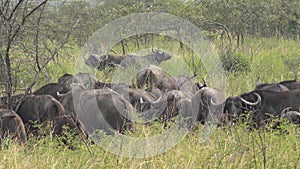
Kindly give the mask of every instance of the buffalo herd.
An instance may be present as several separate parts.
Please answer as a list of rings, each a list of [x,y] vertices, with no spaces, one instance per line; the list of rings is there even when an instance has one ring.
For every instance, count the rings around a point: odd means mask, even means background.
[[[155,121],[163,123],[162,127],[167,128],[171,120],[178,118],[185,119],[183,127],[191,129],[196,121],[204,125],[208,123],[218,125],[223,125],[234,122],[239,122],[240,117],[247,116],[252,120],[253,127],[258,128],[268,125],[274,119],[284,118],[295,124],[300,124],[300,83],[296,79],[277,83],[265,84],[257,83],[253,91],[236,96],[226,97],[224,92],[220,89],[209,87],[203,78],[203,84],[199,82],[193,82],[192,77],[182,75],[176,76],[169,76],[163,69],[158,66],[160,62],[170,59],[170,55],[160,51],[154,50],[152,54],[143,57],[131,56],[121,57],[110,55],[97,56],[92,55],[84,61],[89,66],[102,71],[106,67],[127,67],[130,62],[138,63],[146,60],[153,63],[139,69],[132,84],[118,83],[105,83],[100,81],[93,75],[88,73],[66,74],[60,77],[56,83],[48,83],[30,94],[25,95],[21,94],[12,96],[12,108],[8,110],[5,102],[6,98],[2,96],[0,114],[1,138],[9,136],[19,139],[20,144],[26,144],[28,137],[37,133],[36,123],[42,127],[50,125],[54,135],[61,136],[63,127],[67,125],[69,129],[75,129],[82,139],[86,139],[96,130],[102,130],[107,134],[112,135],[116,132],[124,133],[129,130],[137,123],[143,123],[148,125]]]

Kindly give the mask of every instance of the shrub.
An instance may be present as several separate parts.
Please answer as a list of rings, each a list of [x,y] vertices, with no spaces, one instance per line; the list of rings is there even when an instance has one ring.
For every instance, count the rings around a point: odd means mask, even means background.
[[[244,56],[240,53],[235,52],[230,49],[229,49],[225,51],[220,53],[220,57],[224,68],[227,73],[240,72],[248,72],[250,69],[250,60],[246,57]]]

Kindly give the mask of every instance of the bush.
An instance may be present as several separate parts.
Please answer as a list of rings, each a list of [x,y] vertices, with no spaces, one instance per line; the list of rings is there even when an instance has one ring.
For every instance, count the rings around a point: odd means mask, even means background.
[[[241,54],[242,53],[237,53],[229,49],[224,52],[221,52],[220,56],[224,69],[227,72],[225,73],[242,72],[246,72],[250,71],[250,60],[246,57]]]

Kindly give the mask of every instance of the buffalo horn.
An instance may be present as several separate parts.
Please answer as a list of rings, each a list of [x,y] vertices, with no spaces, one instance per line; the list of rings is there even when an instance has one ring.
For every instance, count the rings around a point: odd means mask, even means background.
[[[140,102],[141,104],[144,103],[142,96],[141,98],[140,96]]]
[[[63,97],[67,94],[60,94],[58,90],[57,92],[57,96],[59,97]]]
[[[288,107],[286,108],[281,111],[281,115],[282,117],[289,111],[291,107]]]
[[[157,103],[161,102],[162,97],[160,97],[160,98],[152,102],[151,104],[157,104]]]
[[[242,98],[241,97],[241,101],[242,101],[247,104],[253,106],[257,105],[261,100],[261,96],[259,94],[255,93],[254,93],[258,98],[256,102],[253,103],[246,100]]]

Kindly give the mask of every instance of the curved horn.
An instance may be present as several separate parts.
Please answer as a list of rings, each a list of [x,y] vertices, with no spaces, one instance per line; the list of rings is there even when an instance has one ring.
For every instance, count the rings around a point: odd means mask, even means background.
[[[140,97],[140,103],[143,104],[144,102],[142,97]]]
[[[288,112],[291,107],[288,107],[286,108],[281,111],[281,115],[282,117]]]
[[[156,104],[160,102],[161,102],[162,98],[161,96],[160,98],[159,98],[151,103],[152,104]]]
[[[247,104],[253,106],[257,105],[261,100],[261,96],[259,94],[255,93],[254,93],[258,98],[256,102],[253,103],[246,100],[242,98],[241,97],[241,101],[242,101]]]
[[[67,94],[60,94],[57,90],[57,96],[59,97],[63,97]]]

